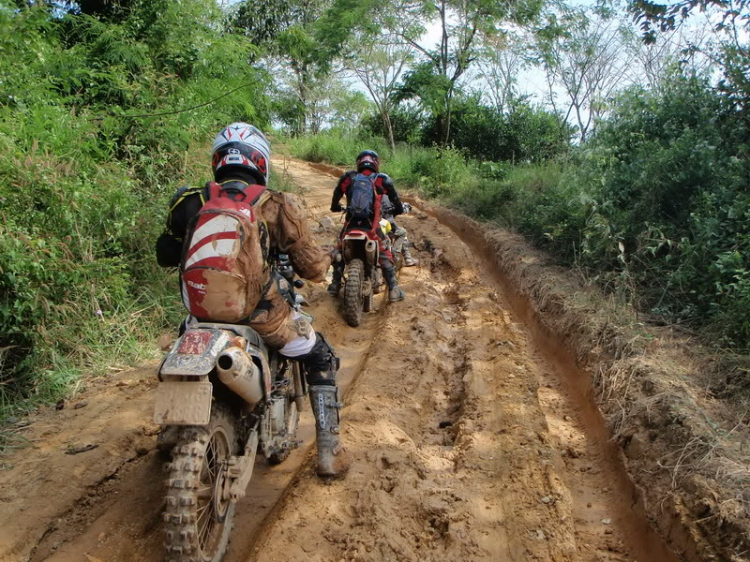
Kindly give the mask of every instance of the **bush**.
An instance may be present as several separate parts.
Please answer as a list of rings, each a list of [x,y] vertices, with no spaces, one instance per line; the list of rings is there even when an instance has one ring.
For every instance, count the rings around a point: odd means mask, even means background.
[[[676,76],[657,93],[634,89],[618,98],[613,114],[587,146],[582,147],[563,183],[586,204],[585,222],[580,224],[580,263],[609,285],[627,294],[630,300],[673,321],[686,322],[698,326],[708,326],[725,344],[747,349],[750,333],[746,314],[739,308],[748,302],[748,272],[750,268],[750,224],[748,216],[750,164],[747,158],[747,120],[718,93],[698,78]],[[565,249],[550,241],[556,252]]]
[[[192,181],[209,170],[187,167],[190,153],[198,147],[205,156],[205,144],[216,129],[230,121],[247,118],[262,126],[268,122],[268,103],[262,74],[246,64],[253,47],[244,38],[216,33],[219,15],[212,6],[195,0],[154,3],[132,2],[112,20],[80,14],[61,15],[43,2],[24,9],[0,0],[0,241],[0,416],[40,401],[56,400],[82,369],[102,368],[104,361],[134,359],[154,351],[151,343],[162,329],[175,325],[182,313],[175,277],[156,266],[152,248],[163,224],[168,199],[180,181]],[[181,109],[207,102],[240,85],[244,88],[195,112]]]

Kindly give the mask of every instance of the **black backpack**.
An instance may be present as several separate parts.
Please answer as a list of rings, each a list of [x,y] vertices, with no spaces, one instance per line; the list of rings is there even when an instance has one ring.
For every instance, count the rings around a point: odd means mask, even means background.
[[[366,175],[359,173],[353,178],[351,186],[347,189],[347,201],[348,211],[351,218],[357,220],[372,220],[375,212],[375,192],[376,188],[375,183],[378,174]]]

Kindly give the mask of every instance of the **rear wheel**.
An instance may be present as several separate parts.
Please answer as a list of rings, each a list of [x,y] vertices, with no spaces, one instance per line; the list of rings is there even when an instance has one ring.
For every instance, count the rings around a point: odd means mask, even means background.
[[[356,327],[360,324],[362,311],[364,303],[364,297],[363,293],[364,285],[364,264],[362,260],[358,259],[354,259],[348,264],[344,294],[344,306],[343,313],[345,321],[351,326]]]
[[[166,562],[219,562],[226,552],[236,504],[224,499],[222,493],[226,477],[227,460],[237,453],[238,446],[234,434],[234,415],[219,404],[214,404],[208,427],[190,427],[182,428],[173,452],[173,461],[167,465],[168,472],[165,520],[166,526]]]
[[[397,252],[393,252],[394,262],[394,266],[396,270],[396,271],[400,271],[403,266],[404,259],[403,252],[404,251],[399,251]]]

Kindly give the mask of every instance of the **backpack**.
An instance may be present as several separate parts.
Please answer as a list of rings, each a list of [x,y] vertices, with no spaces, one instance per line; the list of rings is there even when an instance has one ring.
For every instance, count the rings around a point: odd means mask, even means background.
[[[252,205],[264,191],[266,187],[253,185],[247,186],[247,190],[231,189],[237,200],[232,199],[225,188],[214,182],[209,182],[207,189],[209,197],[190,224],[186,238],[181,265],[181,277],[183,285],[183,299],[190,314],[200,320],[237,323],[248,317],[256,307],[261,295],[265,280],[264,274],[268,251],[265,224],[258,220]]]
[[[371,221],[375,214],[375,199],[377,174],[365,175],[361,173],[357,173],[347,191],[347,201],[348,211],[351,218],[358,221],[365,220]]]

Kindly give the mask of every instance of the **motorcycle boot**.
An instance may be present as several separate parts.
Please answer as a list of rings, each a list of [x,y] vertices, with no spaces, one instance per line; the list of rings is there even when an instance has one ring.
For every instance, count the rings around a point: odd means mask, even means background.
[[[341,289],[343,273],[343,267],[336,263],[334,263],[333,270],[332,281],[327,288],[327,292],[333,296],[337,296]]]
[[[311,405],[315,417],[317,454],[317,475],[324,478],[333,478],[343,476],[349,468],[350,460],[339,439],[339,410],[342,406],[338,400],[338,386],[327,384],[329,385],[312,385],[309,389]]]
[[[322,335],[317,332],[317,340],[312,350],[305,356],[301,358],[306,372],[312,409],[315,417],[316,429],[317,459],[317,473],[320,477],[331,478],[343,476],[349,468],[350,460],[339,439],[339,410],[342,406],[339,402],[335,377],[339,362],[333,350]]]
[[[394,302],[403,301],[405,298],[405,292],[399,287],[395,269],[392,265],[390,268],[382,268],[383,274],[389,289],[389,301]]]
[[[404,257],[403,263],[404,267],[413,267],[419,264],[419,260],[416,259],[411,255],[410,246],[408,239],[405,239],[403,246],[403,259]]]

